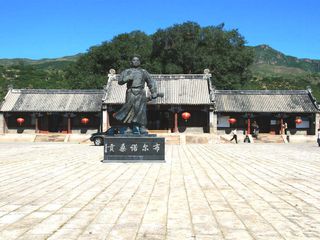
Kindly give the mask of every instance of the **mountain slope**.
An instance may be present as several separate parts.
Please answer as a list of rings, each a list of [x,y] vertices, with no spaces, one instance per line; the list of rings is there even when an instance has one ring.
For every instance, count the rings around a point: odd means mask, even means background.
[[[250,67],[252,73],[252,77],[244,82],[240,89],[306,89],[308,86],[312,88],[315,96],[320,100],[320,60],[302,59],[286,55],[274,49],[267,45],[261,45],[253,47],[247,47],[252,49],[254,53],[254,62]],[[15,59],[0,59],[0,95],[5,94],[8,84],[18,88],[61,88],[63,87],[68,88],[68,80],[65,76],[66,70],[71,63],[76,62],[82,54],[59,58],[35,60],[19,58]]]
[[[38,60],[34,60],[25,58],[19,58],[9,59],[3,58],[5,59],[0,59],[0,65],[7,67],[18,65],[32,65],[40,69],[51,69],[49,68],[58,69],[64,69],[70,64],[77,61],[78,59],[82,54],[77,54],[77,55],[61,57],[62,58],[47,58]]]
[[[295,73],[304,73],[302,72],[316,73],[320,72],[320,60],[306,59],[301,59],[291,56],[286,55],[274,49],[267,45],[259,45],[254,47],[250,47],[254,50],[254,56],[255,54],[253,68],[254,70],[255,66],[261,70],[263,70],[263,66],[269,66],[269,71],[273,66],[275,71],[275,72],[282,73],[281,69],[285,72],[286,71],[292,71]],[[284,68],[277,68],[280,66]]]
[[[251,68],[253,72],[262,73],[264,72],[268,73],[283,74],[292,74],[315,73],[320,73],[320,60],[306,59],[301,59],[291,56],[286,55],[280,52],[265,44],[256,46],[250,47],[254,52],[254,62]],[[80,53],[72,56],[67,56],[59,58],[47,58],[38,60],[34,60],[25,58],[5,59],[0,59],[0,65],[4,66],[23,65],[32,65],[38,68],[43,69],[53,68],[54,69],[63,69],[71,63],[77,61],[82,54]]]

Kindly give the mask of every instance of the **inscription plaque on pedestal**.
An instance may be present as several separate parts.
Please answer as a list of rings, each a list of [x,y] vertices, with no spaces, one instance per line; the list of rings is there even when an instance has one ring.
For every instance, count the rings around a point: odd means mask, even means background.
[[[165,161],[165,140],[163,137],[149,136],[114,136],[116,137],[109,136],[104,137],[104,158],[103,162],[123,162],[148,161]]]

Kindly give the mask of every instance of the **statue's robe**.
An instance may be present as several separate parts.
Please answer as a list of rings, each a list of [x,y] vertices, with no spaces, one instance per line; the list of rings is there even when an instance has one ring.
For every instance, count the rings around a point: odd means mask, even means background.
[[[157,90],[155,81],[151,78],[149,74],[146,70],[139,68],[131,68],[123,71],[120,75],[118,82],[119,85],[127,84],[126,96],[125,103],[118,112],[114,113],[114,117],[118,120],[124,123],[135,123],[141,126],[147,126],[146,106],[147,100],[145,88],[145,82],[150,90],[151,94],[156,94]]]

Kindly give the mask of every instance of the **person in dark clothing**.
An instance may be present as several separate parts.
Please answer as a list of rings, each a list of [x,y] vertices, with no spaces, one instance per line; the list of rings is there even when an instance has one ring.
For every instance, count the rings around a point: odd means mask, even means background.
[[[238,143],[237,138],[237,131],[235,128],[232,132],[233,136],[230,140],[230,142],[233,140],[235,140],[236,143]]]
[[[258,138],[259,130],[259,126],[255,120],[252,125],[253,129],[253,135],[257,140]]]

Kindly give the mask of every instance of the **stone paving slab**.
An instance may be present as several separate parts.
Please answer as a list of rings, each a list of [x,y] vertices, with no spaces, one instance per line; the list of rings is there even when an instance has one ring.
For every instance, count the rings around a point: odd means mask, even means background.
[[[227,239],[289,239],[320,239],[320,148],[310,144],[263,144],[169,145],[166,148],[166,163],[102,163],[104,148],[83,144],[49,143],[0,143],[0,239],[60,239],[70,240],[75,239],[147,239],[151,240],[174,239]]]

